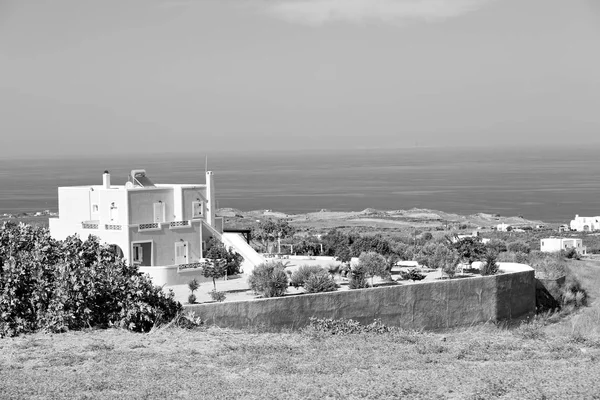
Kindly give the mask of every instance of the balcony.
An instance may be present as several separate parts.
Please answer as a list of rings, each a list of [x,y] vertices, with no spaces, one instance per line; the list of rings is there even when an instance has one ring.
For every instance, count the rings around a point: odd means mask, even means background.
[[[82,229],[92,229],[96,230],[99,229],[99,223],[96,221],[85,221],[81,223],[82,225]]]

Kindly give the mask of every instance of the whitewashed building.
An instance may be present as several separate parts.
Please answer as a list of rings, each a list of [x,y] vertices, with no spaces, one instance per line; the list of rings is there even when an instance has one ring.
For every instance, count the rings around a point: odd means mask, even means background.
[[[263,257],[256,253],[240,235],[223,231],[223,220],[216,215],[216,205],[213,175],[211,171],[206,172],[205,184],[154,184],[148,177],[145,170],[132,170],[128,181],[121,185],[113,185],[109,171],[104,171],[102,184],[58,188],[59,218],[49,218],[50,235],[60,240],[77,233],[84,240],[91,234],[110,245],[131,264],[138,265],[141,271],[150,275],[155,283],[171,285],[187,283],[192,278],[201,277],[201,267],[209,239],[214,238],[233,248],[244,257],[243,271],[247,273],[255,266],[265,261]]]
[[[577,214],[574,219],[570,221],[570,229],[575,231],[586,232],[600,230],[600,216],[588,217],[581,217]]]
[[[586,247],[582,245],[582,240],[577,238],[545,238],[540,240],[540,248],[542,252],[558,252],[563,250],[567,250],[573,247],[580,255],[586,255],[587,253]]]

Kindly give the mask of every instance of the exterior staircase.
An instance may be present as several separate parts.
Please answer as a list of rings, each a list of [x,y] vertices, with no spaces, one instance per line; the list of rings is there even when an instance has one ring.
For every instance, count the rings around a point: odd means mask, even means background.
[[[204,226],[210,231],[214,237],[219,239],[227,247],[231,247],[244,258],[244,260],[241,266],[244,274],[247,275],[251,273],[254,268],[258,265],[266,262],[266,259],[252,248],[240,234],[234,233],[220,233],[213,227],[205,222],[204,221]]]

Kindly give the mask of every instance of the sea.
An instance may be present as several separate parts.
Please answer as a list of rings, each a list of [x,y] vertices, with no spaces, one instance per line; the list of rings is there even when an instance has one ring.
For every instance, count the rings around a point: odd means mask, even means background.
[[[577,214],[585,216],[600,215],[600,146],[559,147],[514,147],[489,148],[433,148],[421,147],[396,149],[304,150],[233,152],[208,152],[127,154],[10,158],[0,159],[0,214],[30,213],[44,210],[57,211],[57,186],[101,184],[103,170],[109,170],[113,184],[124,184],[131,169],[145,169],[149,178],[156,183],[204,183],[205,168],[213,171],[219,208],[229,207],[247,211],[266,209],[288,213],[305,213],[325,209],[333,211],[358,211],[368,208],[384,210],[430,209],[459,214],[490,213],[555,223],[566,223]]]

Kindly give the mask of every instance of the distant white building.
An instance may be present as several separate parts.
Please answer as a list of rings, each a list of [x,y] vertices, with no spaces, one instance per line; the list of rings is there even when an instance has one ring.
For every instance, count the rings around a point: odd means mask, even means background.
[[[512,230],[512,227],[509,225],[505,223],[500,223],[502,224],[498,224],[496,228],[497,230],[498,231],[507,232]]]
[[[481,238],[480,236],[480,232],[478,231],[473,231],[473,233],[472,234],[468,234],[460,235],[455,234],[451,239],[452,242],[455,243],[466,238],[476,238],[484,244],[486,244],[491,240],[487,238]]]
[[[572,230],[584,232],[600,230],[600,216],[590,217],[581,217],[578,215],[576,215],[574,220],[571,220],[570,225],[570,229]]]
[[[586,255],[587,253],[586,247],[582,245],[582,240],[575,238],[546,238],[540,240],[540,248],[542,252],[557,252],[563,250],[567,250],[571,248],[575,248],[578,253],[582,255]]]

